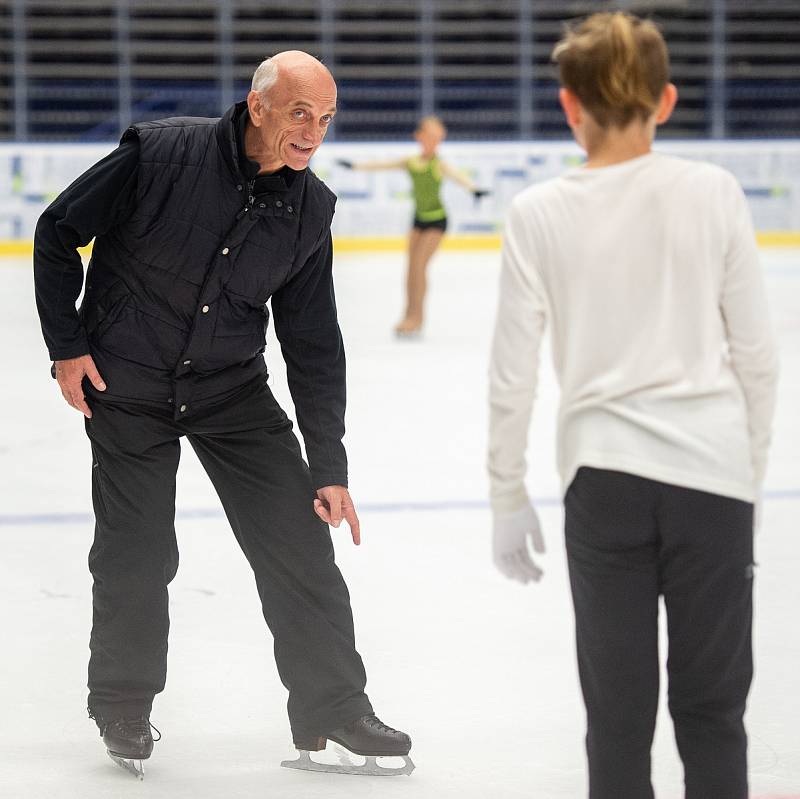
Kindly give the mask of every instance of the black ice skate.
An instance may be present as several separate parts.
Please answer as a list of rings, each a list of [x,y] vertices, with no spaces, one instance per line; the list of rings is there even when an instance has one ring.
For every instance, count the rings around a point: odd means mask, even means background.
[[[145,716],[134,718],[118,718],[108,722],[102,719],[97,719],[103,741],[106,746],[109,757],[118,765],[142,781],[144,774],[142,761],[149,758],[153,750],[154,744],[151,728],[155,730],[158,736],[155,740],[160,740],[160,732],[150,724],[149,719]]]
[[[372,713],[323,736],[312,736],[294,739],[294,745],[300,752],[299,759],[292,761],[285,761],[280,764],[284,767],[312,771],[320,771],[336,773],[379,776],[387,776],[404,774],[410,775],[415,767],[408,754],[411,747],[411,739],[407,734],[396,730],[384,724]],[[327,764],[314,761],[310,756],[310,752],[324,750],[328,740],[335,742],[349,752],[365,757],[365,763],[361,765],[353,763],[344,751],[340,755],[340,764]],[[400,767],[390,767],[382,766],[377,763],[377,757],[402,757],[404,765]]]

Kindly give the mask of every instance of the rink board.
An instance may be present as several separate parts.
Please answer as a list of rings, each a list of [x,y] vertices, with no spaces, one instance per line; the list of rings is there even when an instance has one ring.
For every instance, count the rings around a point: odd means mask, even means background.
[[[445,183],[443,195],[449,216],[449,247],[460,249],[497,248],[504,216],[511,198],[528,185],[556,176],[581,162],[581,152],[573,142],[532,142],[444,143],[441,156],[492,194],[476,203],[469,193],[451,181]],[[395,249],[400,248],[412,214],[410,183],[403,170],[369,172],[348,170],[336,164],[338,158],[358,162],[403,158],[416,152],[414,142],[400,143],[323,144],[311,167],[339,196],[332,231],[341,249]],[[743,186],[764,245],[800,245],[800,140],[698,141],[657,142],[657,151],[715,162],[735,174]],[[2,144],[0,152],[0,254],[28,255],[37,219],[45,207],[71,181],[116,146],[113,142],[98,144]]]

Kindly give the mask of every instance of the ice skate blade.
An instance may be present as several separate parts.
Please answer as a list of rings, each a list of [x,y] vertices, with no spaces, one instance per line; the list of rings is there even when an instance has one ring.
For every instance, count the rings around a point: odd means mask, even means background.
[[[107,750],[107,754],[114,762],[142,782],[144,778],[143,764],[141,760],[137,761],[130,759],[123,758],[113,754]],[[136,762],[138,762],[138,767],[136,766]]]
[[[311,759],[310,754],[307,750],[299,750],[299,756],[297,760],[288,760],[281,763],[281,767],[316,772],[323,772],[354,775],[383,776],[410,775],[416,767],[408,755],[402,756],[405,765],[395,768],[385,767],[378,764],[375,756],[367,756],[366,761],[362,766],[348,762],[340,764],[332,764],[318,763]]]

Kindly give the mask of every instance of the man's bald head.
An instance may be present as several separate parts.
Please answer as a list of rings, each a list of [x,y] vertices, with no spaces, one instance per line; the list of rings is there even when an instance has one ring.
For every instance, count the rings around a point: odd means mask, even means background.
[[[311,82],[322,87],[328,88],[332,87],[335,93],[335,83],[329,69],[316,58],[308,53],[298,50],[281,51],[261,63],[254,73],[251,85],[251,91],[257,91],[266,102],[270,92],[278,81],[297,79]]]
[[[303,51],[297,50],[281,51],[274,55],[270,60],[277,64],[279,69],[296,70],[308,70],[326,75],[332,79],[329,71],[325,65],[315,57]]]

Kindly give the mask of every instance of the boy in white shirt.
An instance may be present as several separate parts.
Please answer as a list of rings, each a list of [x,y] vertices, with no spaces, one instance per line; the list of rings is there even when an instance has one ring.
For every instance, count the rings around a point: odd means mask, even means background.
[[[587,152],[586,165],[524,191],[511,204],[504,236],[500,300],[490,367],[490,471],[495,563],[509,577],[526,582],[542,576],[527,547],[527,537],[539,553],[544,549],[539,523],[524,487],[526,440],[537,377],[538,351],[546,324],[550,324],[554,365],[562,391],[558,421],[558,465],[565,496],[565,532],[575,616],[579,669],[587,714],[590,799],[651,799],[650,755],[658,698],[658,599],[664,595],[669,631],[669,706],[685,771],[686,799],[747,799],[746,738],[742,718],[752,676],[751,636],[754,508],[764,475],[777,380],[777,359],[751,220],[742,190],[730,174],[712,165],[652,153],[656,126],[668,120],[677,98],[663,38],[653,24],[620,12],[596,14],[568,33],[553,52],[561,73],[560,101],[576,140]]]

